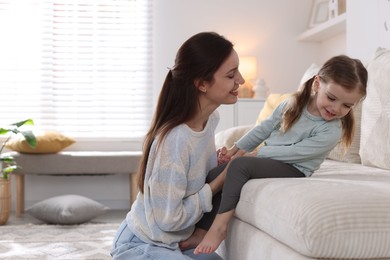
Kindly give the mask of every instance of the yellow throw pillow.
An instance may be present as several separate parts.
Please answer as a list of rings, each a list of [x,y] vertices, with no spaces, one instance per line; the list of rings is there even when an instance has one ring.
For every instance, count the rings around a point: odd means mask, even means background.
[[[273,93],[268,96],[262,109],[260,112],[256,122],[256,126],[258,124],[265,119],[269,117],[277,106],[293,94],[290,93],[282,94]]]
[[[37,145],[35,148],[31,148],[24,139],[23,137],[12,138],[11,140],[7,142],[6,147],[9,149],[22,153],[30,153],[37,154],[52,153],[56,153],[60,151],[74,143],[75,143],[75,140],[60,133],[56,131],[46,131],[41,133],[34,133],[36,137],[37,141]]]

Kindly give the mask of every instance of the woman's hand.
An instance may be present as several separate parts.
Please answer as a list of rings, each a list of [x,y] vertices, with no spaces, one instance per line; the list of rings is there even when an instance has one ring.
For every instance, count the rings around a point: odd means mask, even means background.
[[[238,148],[234,146],[228,150],[225,146],[217,150],[218,158],[218,163],[223,160],[228,160],[225,162],[229,162],[223,171],[212,181],[209,184],[212,191],[213,195],[220,191],[222,188],[227,172],[227,170],[230,164],[230,161],[235,158],[243,156],[256,156],[256,151],[249,153],[243,150],[238,149]]]
[[[217,157],[218,165],[228,162],[231,158],[227,155],[228,153],[228,149],[226,147],[222,147],[217,150]]]

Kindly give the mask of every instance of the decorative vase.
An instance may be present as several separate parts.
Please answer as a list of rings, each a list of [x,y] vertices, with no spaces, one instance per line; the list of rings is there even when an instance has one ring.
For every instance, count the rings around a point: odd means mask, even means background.
[[[261,98],[266,99],[269,94],[269,90],[268,87],[267,87],[264,79],[259,79],[253,87],[254,97],[255,98]]]
[[[6,180],[0,177],[0,225],[2,225],[6,224],[9,218],[11,210],[11,190],[10,179]]]

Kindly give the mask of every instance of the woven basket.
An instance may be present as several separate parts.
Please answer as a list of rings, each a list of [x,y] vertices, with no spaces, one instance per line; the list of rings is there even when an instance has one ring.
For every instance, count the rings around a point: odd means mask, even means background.
[[[4,179],[0,177],[0,225],[2,225],[6,224],[9,218],[11,209],[11,193],[10,180],[4,180]]]

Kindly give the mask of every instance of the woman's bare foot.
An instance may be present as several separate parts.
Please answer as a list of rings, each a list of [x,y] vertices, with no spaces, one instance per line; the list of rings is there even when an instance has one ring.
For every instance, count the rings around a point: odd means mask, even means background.
[[[196,228],[191,236],[187,239],[183,241],[179,242],[179,248],[183,251],[187,250],[188,249],[194,248],[199,245],[199,244],[207,233],[207,230]]]
[[[227,226],[225,225],[216,225],[212,224],[214,225],[212,226],[198,246],[194,249],[194,254],[209,254],[214,252],[225,238],[227,233]]]

